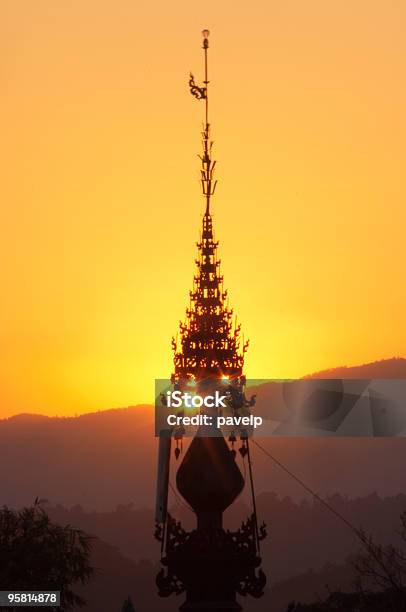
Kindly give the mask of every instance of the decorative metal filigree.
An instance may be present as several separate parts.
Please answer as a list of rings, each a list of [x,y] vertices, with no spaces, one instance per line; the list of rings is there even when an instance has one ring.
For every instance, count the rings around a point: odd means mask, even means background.
[[[178,594],[185,590],[193,589],[195,583],[200,584],[203,575],[209,584],[215,574],[221,573],[223,585],[236,591],[241,595],[261,596],[266,583],[266,576],[259,567],[261,560],[258,554],[256,542],[256,523],[254,513],[244,521],[236,532],[222,529],[198,529],[188,532],[183,529],[180,523],[169,516],[166,533],[165,555],[162,559],[162,564],[168,569],[160,571],[157,577],[157,583],[160,595],[165,597],[172,593]],[[262,541],[266,536],[266,527],[264,522],[259,530],[258,539]],[[163,537],[160,530],[158,539]]]
[[[248,574],[243,581],[240,582],[237,588],[237,591],[240,595],[245,596],[249,595],[255,598],[260,598],[264,594],[264,590],[266,583],[266,577],[262,569],[260,567],[258,570],[252,569]]]
[[[193,96],[198,99],[206,99],[206,87],[200,87],[195,83],[193,74],[191,73],[190,72],[189,85],[190,91]]]
[[[260,526],[259,528],[258,537],[259,541],[261,541],[265,539],[267,535],[266,524],[264,521]]]
[[[169,570],[165,570],[162,568],[159,572],[156,577],[156,584],[158,588],[158,595],[161,597],[168,597],[173,594],[178,595],[184,591],[184,586],[178,578],[173,572]]]
[[[163,540],[163,525],[160,523],[156,523],[155,528],[154,537],[160,542],[164,541]]]
[[[176,521],[168,512],[167,524],[166,541],[166,550],[171,550],[173,551],[185,545],[190,537],[190,533],[186,532],[181,525],[180,521]]]

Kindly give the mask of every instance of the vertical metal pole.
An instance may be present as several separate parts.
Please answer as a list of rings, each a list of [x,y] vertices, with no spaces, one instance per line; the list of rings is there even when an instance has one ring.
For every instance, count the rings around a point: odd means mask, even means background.
[[[205,62],[205,80],[204,82],[206,86],[205,108],[206,113],[205,115],[206,131],[208,128],[208,41],[206,38],[204,42]]]
[[[260,552],[259,537],[259,533],[257,515],[256,503],[254,486],[252,468],[249,443],[248,438],[246,440],[249,471],[250,483],[253,507],[254,521],[254,527],[256,539],[256,546],[258,553]]]
[[[209,133],[208,110],[208,54],[209,40],[208,42],[209,30],[203,30],[203,44],[205,63],[205,78],[204,82],[205,88],[205,115],[204,138],[204,146],[206,167],[205,169],[206,173],[210,173],[210,168],[211,162],[209,152]],[[208,183],[210,187],[207,191],[206,196],[206,215],[209,214],[210,205],[211,187],[211,183]]]
[[[164,430],[160,432],[158,458],[156,496],[156,504],[155,519],[158,524],[166,523],[168,496],[170,462],[171,445],[172,437],[171,439],[172,430]]]

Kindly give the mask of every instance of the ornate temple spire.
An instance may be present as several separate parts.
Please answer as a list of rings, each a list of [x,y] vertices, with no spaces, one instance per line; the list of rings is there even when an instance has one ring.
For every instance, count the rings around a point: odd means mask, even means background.
[[[260,542],[266,535],[265,526],[258,527],[249,445],[249,431],[236,426],[230,431],[228,443],[219,425],[199,426],[185,453],[176,472],[176,487],[196,516],[196,527],[188,532],[167,512],[172,438],[176,442],[175,457],[178,461],[182,451],[182,438],[186,432],[183,425],[160,431],[157,489],[156,536],[161,543],[161,568],[156,579],[159,595],[165,597],[185,591],[186,599],[179,609],[183,612],[209,611],[220,612],[242,610],[236,595],[260,597],[264,592],[266,578],[260,566]],[[180,341],[173,339],[174,359],[173,387],[177,390],[190,389],[204,395],[219,391],[228,398],[224,409],[232,416],[247,415],[255,402],[255,396],[248,401],[245,396],[244,355],[249,343],[240,342],[240,329],[229,306],[217,255],[218,242],[214,238],[213,225],[210,207],[216,184],[213,180],[214,163],[211,158],[212,144],[209,139],[207,50],[209,30],[203,30],[203,44],[205,63],[204,87],[197,86],[191,74],[189,83],[192,94],[205,102],[201,180],[205,206],[196,262],[197,270],[195,275],[185,322],[180,324]],[[237,452],[234,447],[240,438],[239,455],[243,461],[247,458],[253,509],[252,515],[234,532],[223,529],[223,513],[243,490],[245,479],[238,465]],[[207,406],[199,409],[200,416],[215,416],[221,408]],[[160,402],[169,409],[166,394],[160,394]]]
[[[192,95],[205,103],[205,120],[203,125],[202,138],[203,151],[201,156],[201,183],[203,195],[205,199],[205,212],[203,217],[201,235],[198,244],[197,272],[194,278],[193,288],[190,294],[190,305],[186,312],[186,321],[180,324],[180,342],[173,340],[175,372],[172,377],[173,381],[214,377],[240,378],[243,374],[244,354],[248,347],[248,342],[240,343],[240,326],[233,318],[233,311],[228,307],[227,292],[223,287],[223,278],[220,272],[220,261],[217,256],[218,242],[214,240],[213,223],[210,208],[211,200],[217,184],[213,177],[216,162],[212,160],[212,149],[213,143],[210,139],[210,128],[208,110],[208,66],[209,30],[202,30],[205,73],[204,86],[200,87],[195,83],[194,76],[190,74],[189,84]]]

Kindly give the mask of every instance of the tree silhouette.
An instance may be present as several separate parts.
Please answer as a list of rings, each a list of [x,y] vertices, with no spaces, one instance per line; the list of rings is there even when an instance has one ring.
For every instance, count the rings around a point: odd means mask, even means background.
[[[36,500],[33,506],[15,512],[4,505],[0,510],[0,583],[2,590],[30,590],[61,591],[61,606],[54,610],[65,611],[85,604],[84,600],[72,590],[71,585],[84,584],[89,580],[93,570],[89,564],[90,548],[90,537],[83,532],[68,525],[63,527],[52,523],[49,517]],[[43,609],[50,611],[54,608],[48,607]]]
[[[124,602],[122,608],[121,607],[121,612],[136,612],[135,608],[130,597],[128,597]]]
[[[400,515],[401,529],[398,534],[404,546],[400,548],[391,544],[386,546],[376,543],[371,534],[367,534],[364,530],[359,530],[359,535],[364,545],[364,552],[359,555],[354,565],[358,575],[357,588],[364,598],[368,598],[372,592],[378,591],[386,593],[388,610],[406,610],[406,510]]]
[[[312,604],[290,603],[286,612],[332,612],[338,610],[342,612],[352,612],[356,610],[360,612],[406,612],[406,510],[400,515],[401,527],[399,534],[405,547],[398,547],[391,545],[384,546],[375,542],[374,538],[363,529],[359,529],[357,533],[363,547],[354,564],[357,574],[357,578],[354,585],[355,589],[354,593],[344,593],[338,592],[330,593],[327,599]]]

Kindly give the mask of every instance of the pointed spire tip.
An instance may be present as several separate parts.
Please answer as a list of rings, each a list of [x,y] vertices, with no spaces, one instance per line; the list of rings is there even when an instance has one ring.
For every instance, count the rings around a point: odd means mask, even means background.
[[[205,30],[202,30],[203,42],[203,48],[206,49],[208,48],[209,44],[208,38],[210,33],[211,32],[207,29],[203,29]]]

